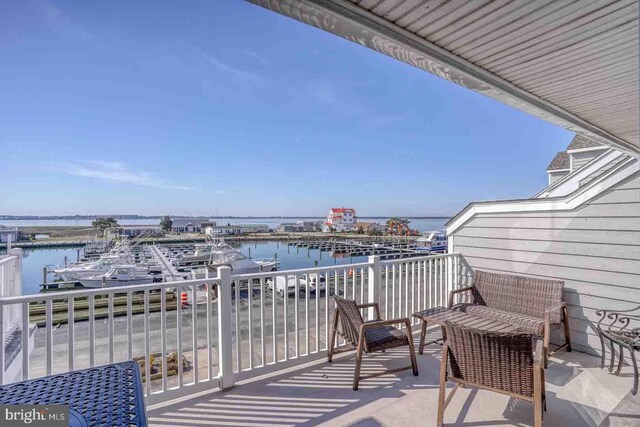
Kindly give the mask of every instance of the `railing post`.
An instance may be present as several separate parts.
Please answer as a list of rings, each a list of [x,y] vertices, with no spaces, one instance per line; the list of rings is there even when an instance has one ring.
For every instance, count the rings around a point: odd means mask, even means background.
[[[367,303],[380,303],[380,287],[381,277],[380,279],[381,271],[380,256],[378,255],[368,256],[368,261],[369,265],[368,270],[368,296]],[[376,318],[374,309],[372,307],[368,309],[368,319],[371,320]]]
[[[235,381],[235,376],[233,370],[233,346],[232,337],[233,333],[232,326],[232,320],[233,316],[232,309],[233,305],[232,300],[232,293],[231,268],[227,266],[223,267],[218,267],[217,272],[219,280],[218,305],[218,332],[220,360],[219,359],[220,379],[220,388],[224,390],[234,387]]]

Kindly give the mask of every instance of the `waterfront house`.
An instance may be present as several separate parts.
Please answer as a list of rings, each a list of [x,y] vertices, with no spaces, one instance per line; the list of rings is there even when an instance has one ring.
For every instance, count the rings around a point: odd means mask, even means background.
[[[37,355],[22,362],[32,370],[23,373],[26,379],[74,369],[76,359],[92,366],[143,355],[145,379],[165,370],[172,356],[172,374],[144,383],[150,425],[325,425],[436,426],[441,347],[434,343],[418,356],[419,377],[408,371],[388,373],[386,368],[404,366],[408,349],[394,349],[364,358],[361,368],[367,374],[387,373],[361,385],[361,391],[352,391],[351,377],[356,363],[352,352],[326,363],[332,304],[325,298],[267,292],[240,298],[240,289],[230,284],[243,280],[250,287],[269,279],[295,289],[302,277],[334,280],[342,294],[361,302],[380,303],[382,318],[403,317],[423,308],[447,305],[448,292],[469,285],[478,270],[564,280],[563,300],[567,303],[573,351],[553,354],[545,371],[546,400],[534,404],[545,408],[545,426],[637,426],[639,397],[629,392],[633,381],[629,366],[621,364],[619,373],[611,349],[601,347],[596,335],[600,309],[628,310],[640,305],[640,150],[638,116],[638,2],[630,0],[599,2],[439,2],[404,0],[354,1],[342,0],[254,0],[258,4],[434,74],[573,131],[606,149],[587,160],[577,150],[568,170],[532,198],[523,193],[522,199],[471,203],[448,222],[449,253],[417,258],[382,260],[377,255],[362,263],[234,276],[228,268],[221,268],[214,277],[182,284],[144,284],[144,315],[136,327],[114,328],[113,316],[97,323],[91,316],[77,331],[91,329],[87,340],[51,320],[53,302],[75,297],[47,294],[36,296],[47,303],[49,321]],[[472,387],[463,387],[450,400],[444,420],[447,425],[533,425],[532,404]],[[212,293],[216,282],[217,301],[206,298],[197,310],[167,312],[162,304],[159,318],[149,315],[148,297],[164,294],[167,288],[182,286],[184,291]],[[92,289],[86,303],[122,292],[133,298],[134,288]],[[0,298],[3,309],[30,304],[30,297]],[[430,339],[440,338],[440,327],[431,327],[426,331]],[[396,278],[417,270],[414,282]],[[199,347],[195,357],[183,344]],[[494,366],[498,379],[506,366]],[[472,346],[467,356],[478,359]],[[375,315],[364,310],[366,321]],[[612,368],[601,370],[601,360]],[[165,313],[172,321],[160,321]],[[621,360],[630,362],[628,351]],[[562,342],[554,335],[551,343]]]
[[[323,231],[327,232],[331,231],[340,232],[345,232],[352,231],[355,227],[357,219],[355,209],[342,207],[340,208],[331,208],[330,210],[323,228]]]
[[[307,221],[301,220],[294,223],[282,223],[277,226],[276,231],[283,233],[284,232],[307,232],[322,231],[322,221]]]
[[[17,241],[19,236],[19,232],[17,227],[5,227],[0,225],[0,243],[7,243],[10,239],[12,243]]]
[[[172,218],[171,231],[175,233],[200,233],[202,229],[202,223],[210,221],[208,219],[198,218]]]
[[[162,236],[162,231],[160,225],[120,225],[114,229],[107,230],[107,235],[118,236],[135,237],[145,235],[143,236],[153,237]]]
[[[385,225],[380,224],[376,222],[366,222],[358,221],[355,228],[359,233],[366,234],[382,234],[386,232],[387,228]]]
[[[217,236],[232,235],[238,235],[254,233],[264,233],[269,231],[269,226],[266,224],[229,224],[227,225],[219,225],[209,226],[204,229],[204,233],[208,235],[213,237]]]

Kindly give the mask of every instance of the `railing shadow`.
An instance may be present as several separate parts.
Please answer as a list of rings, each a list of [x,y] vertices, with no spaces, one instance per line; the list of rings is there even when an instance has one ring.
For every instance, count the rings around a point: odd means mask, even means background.
[[[410,370],[362,381],[357,392],[352,390],[355,358],[350,354],[335,358],[333,363],[324,362],[306,368],[237,386],[233,389],[206,395],[153,410],[148,415],[151,426],[170,426],[228,425],[249,427],[268,426],[289,426],[314,425],[332,420],[356,409],[382,399],[397,399],[405,396],[408,390],[415,389],[436,388],[438,360],[430,355],[439,355],[439,347],[433,352],[429,349],[419,358],[422,369],[421,376],[415,378]],[[362,374],[366,375],[405,365],[409,362],[409,350],[400,348],[365,356],[362,366]],[[362,420],[355,425],[380,425]]]

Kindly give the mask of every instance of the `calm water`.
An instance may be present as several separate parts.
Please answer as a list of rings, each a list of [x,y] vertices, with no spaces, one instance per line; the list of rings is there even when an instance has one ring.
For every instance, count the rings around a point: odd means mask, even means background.
[[[364,262],[368,259],[363,257],[332,258],[329,252],[323,252],[290,246],[282,242],[266,242],[249,242],[240,244],[239,248],[245,255],[254,258],[273,258],[277,252],[281,270],[297,269],[314,267],[317,261],[317,266],[326,266]],[[23,270],[23,294],[34,294],[39,292],[43,277],[43,267],[64,265],[65,255],[70,263],[77,259],[78,248],[70,248],[68,249],[41,249],[24,251]]]
[[[366,257],[343,258],[337,259],[331,258],[329,252],[321,252],[317,250],[296,249],[280,242],[259,242],[255,243],[242,243],[240,249],[244,254],[253,258],[273,258],[276,253],[280,262],[280,270],[314,267],[316,260],[319,267],[337,264],[365,262]],[[66,249],[47,249],[29,250],[24,252],[25,256],[23,264],[23,294],[33,294],[39,292],[43,277],[43,267],[63,265],[66,256],[70,263],[77,259],[77,248],[70,248]],[[58,225],[89,225],[91,221],[53,220],[22,220],[18,221],[3,221],[2,225],[13,226]],[[296,221],[298,219],[260,219],[218,218],[219,223],[263,223],[275,228],[279,223]],[[435,230],[444,228],[445,220],[423,220],[413,219],[410,226],[421,231]],[[121,220],[120,224],[150,224],[154,220]],[[362,221],[378,222],[384,223],[384,220],[361,218]]]
[[[19,227],[32,226],[91,226],[91,220],[0,220],[0,224],[7,226],[15,226]],[[256,223],[269,225],[272,229],[284,222],[294,222],[300,220],[310,220],[307,218],[268,218],[264,219],[260,218],[221,218],[214,219],[220,224]],[[447,220],[443,219],[411,219],[410,228],[416,229],[422,232],[431,230],[442,229]],[[118,222],[123,225],[144,225],[159,224],[159,218],[157,219],[147,219],[119,220]],[[385,219],[364,218],[359,218],[360,221],[369,222],[378,222],[384,225]]]

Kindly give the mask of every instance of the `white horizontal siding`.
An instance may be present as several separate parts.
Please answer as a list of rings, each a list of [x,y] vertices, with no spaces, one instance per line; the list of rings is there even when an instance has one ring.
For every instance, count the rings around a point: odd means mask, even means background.
[[[465,261],[470,268],[503,273],[513,273],[565,281],[565,300],[569,307],[570,326],[573,340],[577,349],[592,352],[599,352],[599,341],[595,333],[595,327],[598,317],[595,313],[597,309],[628,309],[640,305],[640,173],[636,173],[629,178],[573,211],[557,213],[551,212],[480,214],[472,218],[462,227],[453,233],[454,250],[463,254]]]

